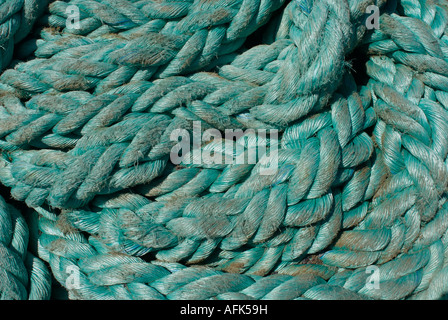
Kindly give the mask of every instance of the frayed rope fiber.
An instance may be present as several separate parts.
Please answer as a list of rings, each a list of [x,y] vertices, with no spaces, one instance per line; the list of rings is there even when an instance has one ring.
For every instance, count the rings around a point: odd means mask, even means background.
[[[5,299],[167,299],[171,300],[242,299],[363,299],[445,299],[448,294],[448,35],[448,0],[196,0],[178,1],[125,0],[3,1],[0,6],[3,71],[0,76],[0,178],[3,196],[0,200],[0,296]],[[186,145],[197,146],[179,162],[173,161],[173,152],[179,145],[175,131],[191,138]],[[237,139],[194,139],[195,135],[225,134],[229,129],[246,132]],[[267,149],[252,162],[238,162],[239,156],[250,156],[262,141]],[[224,157],[231,160],[219,163],[198,159],[197,153]],[[372,7],[378,9],[378,27],[369,27]],[[269,175],[264,170],[275,161],[276,167]]]

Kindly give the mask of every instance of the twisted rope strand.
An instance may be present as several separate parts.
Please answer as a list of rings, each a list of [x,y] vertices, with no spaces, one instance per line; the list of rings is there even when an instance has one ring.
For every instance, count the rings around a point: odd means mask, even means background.
[[[447,293],[447,216],[447,130],[447,39],[445,34],[448,18],[446,1],[409,0],[405,1],[258,1],[173,1],[75,0],[52,2],[42,22],[59,29],[42,29],[32,58],[4,71],[0,77],[1,102],[0,111],[0,182],[9,188],[12,196],[34,210],[29,228],[38,231],[38,256],[48,264],[56,280],[67,289],[70,299],[440,299]],[[224,133],[227,129],[278,130],[279,137],[265,137],[247,132],[240,139],[203,141],[177,165],[170,158],[177,143],[170,138],[176,130],[193,137],[198,133]],[[238,156],[248,156],[262,140],[270,151],[277,149],[278,168],[272,175],[262,175],[266,158],[258,157],[254,163],[237,163]],[[366,78],[361,85],[347,60],[356,49],[366,56]],[[366,23],[368,5],[374,4],[381,9],[380,28],[369,32]],[[80,29],[67,28],[67,9],[72,4],[80,10]],[[227,163],[205,162],[195,154],[199,152],[232,160]],[[250,37],[261,31],[269,33],[259,45],[249,46]],[[225,141],[242,148],[237,152],[225,150]],[[16,298],[27,298],[18,284],[13,291]],[[372,269],[379,273],[378,284],[370,285]],[[23,272],[21,285],[28,281]]]

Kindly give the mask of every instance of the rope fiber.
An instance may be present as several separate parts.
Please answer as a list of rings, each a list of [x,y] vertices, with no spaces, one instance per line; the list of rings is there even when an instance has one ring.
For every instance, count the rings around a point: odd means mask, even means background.
[[[128,299],[205,300],[209,299],[416,300],[446,299],[448,292],[448,28],[448,2],[444,0],[103,0],[28,1],[6,0],[0,4],[0,63],[0,185],[0,298],[5,299]],[[177,131],[190,138],[184,146],[192,147],[177,164],[172,154],[180,144],[172,135]],[[378,9],[378,28],[369,27],[373,7]],[[206,161],[201,155],[225,158],[226,162]],[[231,129],[244,133],[231,139],[224,135]],[[238,162],[241,156],[248,158],[256,152],[255,161]],[[274,163],[277,167],[268,175],[264,170]],[[263,142],[266,153],[256,153]]]

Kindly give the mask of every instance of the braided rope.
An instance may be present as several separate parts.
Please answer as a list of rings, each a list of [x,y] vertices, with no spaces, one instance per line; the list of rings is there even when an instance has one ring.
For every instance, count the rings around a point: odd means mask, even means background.
[[[49,264],[56,280],[68,289],[71,299],[437,299],[447,294],[447,184],[448,124],[447,39],[448,7],[446,1],[271,1],[165,2],[112,0],[96,1],[51,2],[46,20],[52,28],[41,31],[34,58],[16,65],[1,74],[0,148],[5,151],[0,168],[0,182],[11,189],[12,196],[35,210],[37,216],[30,223],[39,230],[39,256]],[[278,147],[278,171],[272,175],[261,174],[262,161],[252,164],[232,164],[183,163],[174,166],[169,157],[176,143],[169,138],[173,131],[181,129],[193,135],[197,122],[205,129],[279,129],[280,137],[267,140],[268,148]],[[361,86],[352,75],[346,58],[357,48],[365,50],[368,81]],[[365,28],[366,8],[373,3],[381,8],[381,28],[370,32]],[[81,12],[79,29],[66,29],[67,6],[76,5]],[[247,48],[247,40],[261,28],[270,31],[263,44]],[[201,151],[224,153],[221,140],[201,145]],[[370,287],[368,280],[371,266],[380,272],[379,287]],[[255,141],[238,140],[245,153],[249,153]],[[76,270],[77,286],[68,285],[72,277],[66,270]]]
[[[19,53],[14,50],[15,45],[26,38],[26,37],[31,31],[36,21],[43,13],[48,3],[48,0],[18,0],[14,1],[3,1],[0,5],[0,70],[5,70],[15,57],[20,56],[23,58],[23,53]]]
[[[8,204],[0,196],[0,217],[1,225],[0,252],[0,299],[5,300],[45,300],[50,298],[51,280],[49,270],[42,260],[35,256],[28,250],[30,233],[27,222],[17,209]]]

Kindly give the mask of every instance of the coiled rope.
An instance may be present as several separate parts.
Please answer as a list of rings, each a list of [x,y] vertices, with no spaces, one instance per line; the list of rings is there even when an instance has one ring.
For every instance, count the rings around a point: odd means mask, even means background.
[[[448,205],[447,201],[448,67],[448,2],[419,0],[313,0],[276,1],[260,0],[183,1],[72,0],[52,2],[39,22],[44,26],[37,36],[18,44],[24,51],[34,53],[6,69],[0,77],[0,147],[2,151],[0,180],[14,199],[30,209],[28,225],[36,233],[36,255],[47,263],[55,280],[67,289],[70,299],[442,299],[448,291]],[[203,134],[207,129],[279,130],[279,136],[264,139],[271,151],[278,146],[278,169],[275,174],[261,174],[265,162],[241,164],[234,159],[229,165],[186,161],[176,166],[169,158],[177,142],[170,137],[178,129],[193,135],[199,122]],[[17,256],[24,257],[25,243],[18,250],[9,236],[0,242],[8,250],[0,258],[19,264]],[[381,13],[379,30],[367,30],[368,6],[376,4]],[[255,133],[236,141],[248,155],[262,138]],[[79,28],[67,28],[68,6],[79,8]],[[202,151],[227,154],[220,139],[199,146]],[[366,78],[348,60],[362,52],[361,68],[365,68]],[[17,220],[18,213],[5,204],[5,221]],[[27,298],[26,290],[21,287],[6,297]],[[378,286],[370,286],[371,267],[378,271]],[[2,229],[9,235],[14,228],[2,221]],[[26,288],[24,267],[18,281]],[[73,274],[66,270],[75,270],[77,284],[73,286]],[[48,298],[47,291],[33,297]]]
[[[24,218],[17,209],[5,202],[3,198],[0,198],[0,219],[1,223],[0,244],[0,298],[3,300],[42,300],[50,298],[51,290],[51,280],[50,273],[45,263],[28,250],[30,233],[27,223]]]
[[[15,44],[25,39],[25,38],[31,31],[36,21],[43,13],[49,1],[47,0],[17,0],[15,1],[3,1],[0,5],[0,69],[3,70],[10,64],[14,57],[20,56],[20,53],[16,52],[14,49]]]

